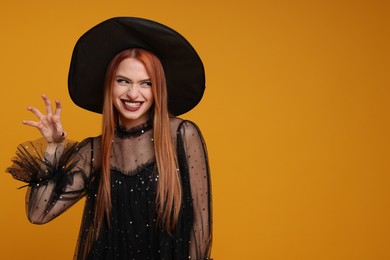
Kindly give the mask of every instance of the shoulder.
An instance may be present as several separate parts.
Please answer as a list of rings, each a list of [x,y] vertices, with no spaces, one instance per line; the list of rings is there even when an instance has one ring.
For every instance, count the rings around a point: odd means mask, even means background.
[[[80,142],[78,142],[79,146],[83,147],[84,146],[88,145],[92,145],[92,144],[100,142],[101,138],[101,136],[96,136],[98,137],[88,137],[84,139]]]
[[[101,141],[101,136],[96,136],[98,137],[88,137],[83,140],[80,142],[76,143],[76,149],[80,151],[80,154],[91,154],[91,156],[95,153],[93,152],[100,149]]]
[[[88,139],[92,142],[101,142],[102,136],[100,135],[98,136],[86,138]]]
[[[172,137],[175,139],[181,139],[184,143],[191,142],[203,142],[203,137],[201,132],[198,126],[192,121],[188,120],[184,120],[180,118],[174,117],[175,118],[171,118],[171,129]]]
[[[172,135],[175,135],[177,131],[179,126],[184,120],[180,118],[176,117],[171,117],[170,120],[170,126]]]
[[[90,142],[90,147],[92,148],[92,152],[96,152],[95,153],[101,149],[102,137],[101,135],[94,137],[90,137],[84,140],[88,140],[89,144]]]
[[[182,134],[188,134],[192,135],[196,133],[200,133],[199,127],[193,122],[189,120],[185,120],[177,117],[171,117],[170,119],[170,123],[171,131],[172,135]]]

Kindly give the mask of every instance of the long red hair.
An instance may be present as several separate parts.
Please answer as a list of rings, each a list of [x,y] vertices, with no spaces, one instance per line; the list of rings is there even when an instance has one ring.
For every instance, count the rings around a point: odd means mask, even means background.
[[[181,202],[181,188],[180,179],[177,167],[177,160],[170,129],[166,82],[163,68],[158,58],[147,50],[133,48],[123,51],[113,58],[107,70],[105,82],[102,128],[102,142],[101,151],[102,169],[96,202],[94,221],[94,238],[97,239],[105,219],[109,222],[111,209],[111,195],[110,190],[111,186],[110,175],[110,157],[115,128],[118,123],[118,111],[113,107],[112,93],[112,89],[117,69],[122,60],[129,58],[134,58],[143,63],[152,83],[152,91],[154,98],[154,105],[150,112],[153,117],[154,139],[154,147],[158,173],[158,178],[156,202],[156,212],[159,223],[169,234],[173,230],[178,218]]]

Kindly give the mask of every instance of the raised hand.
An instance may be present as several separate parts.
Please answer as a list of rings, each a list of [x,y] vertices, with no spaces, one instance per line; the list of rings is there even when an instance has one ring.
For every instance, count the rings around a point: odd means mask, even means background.
[[[52,107],[51,102],[46,95],[42,94],[42,98],[44,102],[46,110],[46,115],[42,114],[37,108],[28,106],[30,107],[26,108],[38,117],[39,121],[25,120],[22,121],[23,124],[37,128],[49,144],[58,144],[63,142],[66,138],[66,134],[61,123],[60,117],[62,106],[59,100],[55,100],[56,106],[55,110],[53,115],[52,111]]]

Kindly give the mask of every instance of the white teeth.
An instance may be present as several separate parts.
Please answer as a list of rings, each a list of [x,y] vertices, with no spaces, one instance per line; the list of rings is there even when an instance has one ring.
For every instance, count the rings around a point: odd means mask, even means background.
[[[141,102],[132,102],[124,101],[124,104],[129,107],[139,107],[141,104]]]

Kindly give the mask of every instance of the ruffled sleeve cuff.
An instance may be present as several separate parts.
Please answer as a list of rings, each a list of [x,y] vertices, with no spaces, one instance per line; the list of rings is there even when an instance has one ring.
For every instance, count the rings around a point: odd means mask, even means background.
[[[12,159],[13,165],[7,168],[6,172],[10,173],[14,178],[23,182],[28,183],[28,186],[33,186],[42,184],[46,184],[50,180],[54,180],[71,172],[77,163],[75,159],[77,153],[84,144],[84,142],[80,143],[72,141],[67,141],[64,145],[59,145],[53,155],[45,154],[47,144],[46,139],[42,138],[34,141],[29,141],[22,144],[18,145],[15,157]]]

